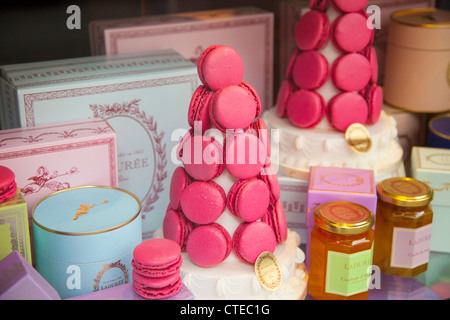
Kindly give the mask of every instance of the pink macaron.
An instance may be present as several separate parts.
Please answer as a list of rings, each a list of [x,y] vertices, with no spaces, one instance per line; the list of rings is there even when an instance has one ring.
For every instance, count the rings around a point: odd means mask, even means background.
[[[290,97],[293,93],[296,90],[295,85],[291,80],[284,80],[281,84],[278,93],[276,102],[277,114],[280,117],[284,117],[286,113],[287,103]]]
[[[231,237],[225,228],[215,222],[211,224],[199,226],[195,228],[189,237],[187,243],[186,250],[193,263],[204,268],[215,266],[225,260],[229,255],[231,251]]]
[[[207,87],[214,91],[220,90],[232,85],[238,85],[242,80],[244,72],[243,63],[237,51],[231,47],[222,45],[212,45],[203,51],[198,60],[197,68],[198,70],[198,75],[202,83]]]
[[[256,121],[251,124],[249,128],[246,132],[248,132],[252,133],[258,137],[263,143],[266,147],[267,151],[267,161],[271,160],[270,159],[271,154],[270,137],[269,132],[267,126],[265,122],[262,118],[258,118]]]
[[[368,116],[368,106],[366,101],[360,94],[353,92],[345,92],[335,96],[329,101],[327,109],[328,110],[327,115],[329,123],[333,126],[336,130],[344,132],[351,124],[355,123],[359,123],[363,124],[366,123]]]
[[[299,87],[303,89],[314,90],[320,88],[325,83],[328,78],[329,70],[329,65],[327,59],[320,53],[316,51],[305,51],[300,54],[297,58],[294,65],[293,73],[293,77],[295,84]]]
[[[359,91],[365,88],[371,79],[372,71],[369,60],[363,55],[358,53],[350,53],[341,56],[334,61],[331,72],[331,77],[334,84],[337,88],[343,91]]]
[[[254,134],[247,132],[239,132],[227,136],[225,141],[226,145],[225,150],[225,165],[230,174],[239,179],[248,179],[257,176],[267,161],[267,148],[261,140]]]
[[[284,242],[287,238],[287,223],[284,208],[280,201],[277,201],[270,204],[269,209],[266,214],[262,217],[262,221],[267,223],[273,230],[275,234],[277,242]]]
[[[300,55],[302,51],[300,49],[296,48],[295,48],[294,52],[293,52],[289,61],[288,66],[286,70],[285,79],[288,80],[293,80],[293,69],[295,64],[296,58]]]
[[[337,11],[342,12],[356,12],[362,10],[367,6],[368,2],[368,0],[350,0],[352,1],[346,0],[329,0],[330,3]]]
[[[343,14],[334,21],[331,28],[331,39],[336,48],[344,52],[358,52],[363,50],[373,42],[374,31],[367,26],[367,20],[366,16],[358,12]]]
[[[314,91],[300,89],[294,92],[289,99],[287,105],[287,115],[291,123],[296,126],[302,128],[310,128],[314,127],[321,121],[325,114],[325,103],[323,97],[318,93]]]
[[[189,235],[194,227],[193,223],[184,216],[182,212],[178,211],[168,208],[165,215],[163,222],[163,234],[165,238],[175,241],[180,247],[182,251],[186,251],[186,242]]]
[[[190,184],[182,193],[180,200],[182,211],[187,218],[194,223],[199,224],[208,224],[214,222],[224,211],[226,207],[226,196],[225,192],[221,186],[213,181],[211,180],[206,182],[196,181]]]
[[[220,130],[224,132],[228,129],[246,129],[254,120],[261,111],[261,105],[260,100],[254,89],[249,85],[243,82],[239,85],[229,86],[214,93],[209,110],[210,121]]]
[[[209,116],[209,104],[214,92],[208,88],[202,85],[200,85],[196,90],[193,95],[191,99],[188,111],[188,123],[193,129],[195,125],[200,125],[201,131],[204,132],[211,127]]]
[[[315,10],[317,10],[321,12],[325,12],[329,5],[328,0],[310,0],[309,5],[310,9]]]
[[[298,48],[304,51],[311,50],[318,50],[322,48],[325,44],[327,42],[330,30],[330,23],[327,15],[319,11],[315,10],[312,10],[301,16],[296,26],[295,33],[295,40]]]
[[[177,167],[174,171],[172,175],[169,194],[170,196],[170,205],[172,209],[176,210],[180,209],[180,198],[183,190],[192,182],[192,178],[187,174],[186,170],[182,167]]]
[[[281,190],[277,175],[275,170],[271,164],[269,165],[264,167],[260,174],[259,179],[260,179],[266,183],[269,188],[270,194],[271,199],[277,201],[275,200],[279,200],[281,194]]]
[[[368,117],[367,122],[371,124],[376,123],[379,119],[382,110],[383,104],[383,91],[381,87],[375,84],[370,84],[367,88],[363,90],[362,95],[366,99],[368,106]]]
[[[133,278],[133,282],[132,286],[134,291],[140,296],[147,299],[163,299],[168,298],[174,295],[181,289],[182,283],[181,278],[179,274],[175,274],[165,277],[161,278],[157,278],[145,277],[133,271],[132,274]]]
[[[15,176],[14,172],[10,169],[4,166],[0,166],[0,203],[5,201],[9,199],[15,195],[17,190],[17,185],[15,181]]]
[[[369,61],[371,68],[371,78],[370,82],[375,83],[377,83],[378,79],[378,75],[379,69],[378,61],[376,51],[374,47],[370,46],[365,50],[364,54],[367,58]]]
[[[246,222],[241,224],[236,230],[233,235],[232,242],[232,248],[235,255],[243,262],[254,263],[260,254],[266,251],[273,253],[277,242],[273,229],[265,222],[258,221],[254,222]]]
[[[223,171],[225,167],[223,163],[223,146],[216,140],[212,137],[209,137],[197,134],[192,134],[183,142],[181,159],[185,169],[189,176],[196,180],[205,181],[210,180],[220,175]]]
[[[267,184],[258,178],[253,178],[251,179],[241,179],[235,182],[228,193],[227,198],[227,206],[232,214],[248,222],[252,222],[261,218],[267,211],[270,199],[270,193]]]
[[[164,277],[179,272],[182,263],[181,250],[180,246],[175,242],[169,239],[160,238],[156,239],[150,239],[142,242],[136,246],[133,252],[132,266],[134,271],[139,274],[146,277],[155,277],[153,278]]]

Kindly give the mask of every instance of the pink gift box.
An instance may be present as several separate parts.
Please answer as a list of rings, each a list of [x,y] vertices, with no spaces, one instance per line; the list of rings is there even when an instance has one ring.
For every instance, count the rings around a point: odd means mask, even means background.
[[[85,185],[118,186],[117,145],[115,132],[105,120],[98,118],[60,123],[49,125],[4,130],[0,131],[0,164],[9,168],[15,173],[18,187],[27,203],[28,213],[30,220],[33,207],[39,200],[53,192],[73,187]]]
[[[307,242],[306,257],[307,265],[309,268],[310,245],[311,233],[315,224],[314,219],[314,209],[321,204],[332,201],[350,201],[364,206],[370,210],[375,214],[377,205],[376,182],[373,170],[353,169],[348,168],[326,167],[320,167],[316,166],[310,168],[307,198],[307,211],[306,215],[307,237]]]

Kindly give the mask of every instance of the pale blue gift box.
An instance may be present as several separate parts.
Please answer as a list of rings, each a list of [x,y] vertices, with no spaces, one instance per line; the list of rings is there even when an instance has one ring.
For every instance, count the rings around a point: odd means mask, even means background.
[[[133,194],[125,190],[111,187],[95,186],[83,186],[56,192],[43,199],[35,205],[32,213],[36,260],[36,269],[58,292],[63,299],[93,292],[132,282],[132,268],[131,263],[134,247],[142,241],[141,205],[139,199]]]

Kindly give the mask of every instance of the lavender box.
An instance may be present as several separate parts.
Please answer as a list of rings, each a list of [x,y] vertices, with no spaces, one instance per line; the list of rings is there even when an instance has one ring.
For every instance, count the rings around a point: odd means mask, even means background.
[[[0,262],[0,300],[60,300],[60,297],[55,289],[16,251],[13,251]]]

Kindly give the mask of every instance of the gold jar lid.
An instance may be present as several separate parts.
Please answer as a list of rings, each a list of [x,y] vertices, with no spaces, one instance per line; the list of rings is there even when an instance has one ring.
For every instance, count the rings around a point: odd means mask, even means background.
[[[374,215],[368,208],[356,203],[345,201],[333,201],[322,204],[314,210],[315,224],[319,227],[327,231],[334,233],[347,235],[350,234],[359,234],[368,231],[372,226],[374,222]]]
[[[444,10],[440,10],[435,8],[418,8],[414,9],[410,9],[394,12],[391,17],[392,20],[398,23],[405,25],[417,27],[430,28],[436,29],[437,28],[450,28],[450,12]]]
[[[380,200],[397,206],[406,207],[417,207],[426,206],[433,199],[433,189],[425,183],[415,179],[406,177],[398,177],[384,180],[377,184],[377,193]]]

